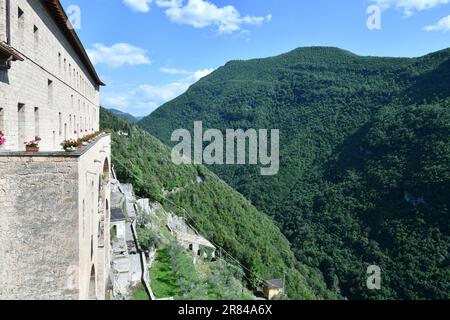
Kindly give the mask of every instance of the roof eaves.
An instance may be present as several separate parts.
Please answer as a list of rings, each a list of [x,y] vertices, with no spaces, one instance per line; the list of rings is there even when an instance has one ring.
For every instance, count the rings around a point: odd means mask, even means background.
[[[73,47],[93,78],[97,85],[101,86],[105,85],[101,80],[96,71],[86,51],[73,27],[70,22],[59,0],[41,0],[54,20]]]

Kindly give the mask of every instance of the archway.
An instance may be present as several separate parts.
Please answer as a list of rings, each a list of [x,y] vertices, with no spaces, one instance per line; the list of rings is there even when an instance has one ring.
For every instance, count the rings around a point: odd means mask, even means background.
[[[107,158],[106,157],[104,162],[103,169],[103,174],[108,176],[109,178],[109,171],[110,173],[109,166],[109,159]]]
[[[96,280],[95,269],[94,264],[91,269],[90,277],[89,290],[89,297],[88,295],[89,300],[96,300]]]

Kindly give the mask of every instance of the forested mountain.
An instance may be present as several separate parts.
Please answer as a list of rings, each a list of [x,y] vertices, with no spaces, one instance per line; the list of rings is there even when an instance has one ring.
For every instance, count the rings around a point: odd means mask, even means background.
[[[171,210],[181,216],[185,215],[181,208],[186,209],[191,224],[202,234],[222,247],[245,267],[247,285],[251,289],[260,284],[259,279],[281,278],[285,274],[288,297],[292,299],[321,299],[340,298],[340,295],[327,289],[323,276],[318,270],[299,263],[295,258],[288,241],[271,219],[265,214],[257,210],[250,202],[203,166],[185,165],[177,166],[172,163],[170,149],[143,129],[120,118],[101,107],[100,124],[102,129],[112,129],[112,162],[120,181],[132,183],[135,191],[140,197],[147,197],[161,203],[167,210]],[[230,258],[232,263],[236,263]]]
[[[142,119],[134,116],[128,113],[126,113],[116,109],[108,109],[109,111],[118,117],[126,120],[131,123],[135,123]]]
[[[169,145],[172,131],[179,128],[192,129],[194,121],[203,121],[203,128],[280,129],[280,173],[272,177],[261,177],[257,166],[210,166],[216,174],[249,199],[258,209],[274,218],[289,241],[299,262],[321,270],[331,291],[341,290],[344,296],[354,299],[450,299],[450,196],[450,48],[418,58],[394,58],[364,57],[336,48],[313,47],[299,49],[276,57],[246,61],[232,61],[195,84],[183,95],[164,105],[139,123],[154,135]],[[368,265],[379,265],[382,270],[382,289],[370,292],[366,286]]]

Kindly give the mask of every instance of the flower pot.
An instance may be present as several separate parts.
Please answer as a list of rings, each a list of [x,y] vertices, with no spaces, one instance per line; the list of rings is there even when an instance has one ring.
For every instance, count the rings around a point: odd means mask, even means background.
[[[39,147],[27,146],[26,147],[26,152],[39,152]]]

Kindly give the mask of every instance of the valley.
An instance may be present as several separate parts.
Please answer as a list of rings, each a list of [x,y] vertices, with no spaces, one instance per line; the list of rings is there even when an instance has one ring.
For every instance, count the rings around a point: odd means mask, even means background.
[[[324,277],[328,290],[353,299],[448,299],[450,290],[450,270],[442,265],[450,256],[449,199],[444,196],[450,185],[450,108],[450,49],[415,58],[363,57],[341,49],[328,47],[298,48],[281,56],[245,61],[232,61],[196,83],[183,95],[167,103],[138,123],[169,146],[174,144],[169,140],[173,131],[182,128],[193,132],[194,121],[202,121],[204,129],[216,129],[224,132],[228,129],[280,129],[280,169],[278,175],[262,178],[255,166],[246,165],[236,166],[210,165],[209,169],[250,200],[255,207],[272,217],[289,241],[298,262],[320,270]],[[379,265],[383,271],[383,285],[380,291],[367,290],[366,271],[369,265]],[[410,194],[420,202],[405,201],[405,194]]]

